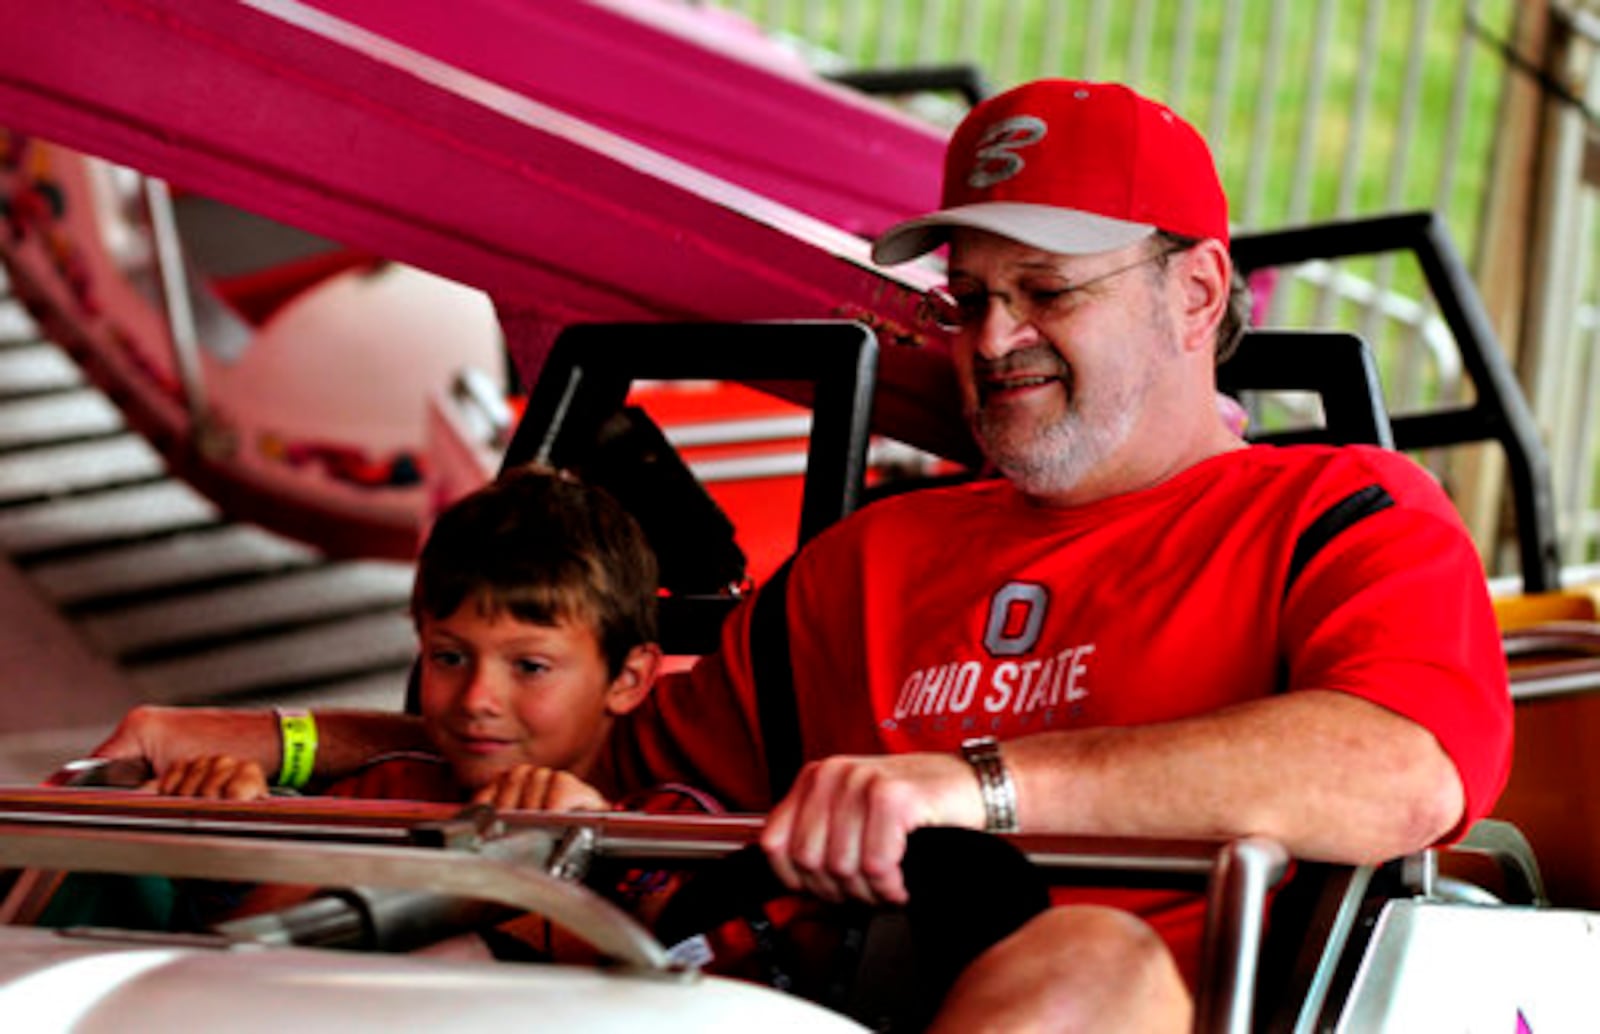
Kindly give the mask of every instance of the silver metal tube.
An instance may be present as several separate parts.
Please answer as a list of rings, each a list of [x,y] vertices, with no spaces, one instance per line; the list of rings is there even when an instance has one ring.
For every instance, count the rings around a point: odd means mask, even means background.
[[[291,907],[220,923],[212,929],[232,941],[244,941],[272,946],[302,945],[327,947],[356,948],[364,944],[368,935],[368,927],[361,914],[350,902],[336,897],[316,897]]]
[[[1264,838],[1248,838],[1230,843],[1219,852],[1210,887],[1195,1018],[1197,1029],[1220,1034],[1249,1034],[1268,892],[1285,874],[1289,855],[1280,844]]]
[[[647,969],[664,969],[671,965],[664,948],[635,918],[584,887],[554,879],[539,870],[551,847],[549,834],[523,834],[491,842],[481,854],[418,848],[231,838],[165,833],[56,829],[48,836],[8,822],[0,825],[0,865],[89,872],[154,873],[183,878],[321,885],[334,873],[344,885],[416,890],[479,899],[542,914],[583,938],[608,957]]]
[[[398,844],[327,843],[319,840],[334,810],[307,800],[179,808],[132,794],[32,790],[0,793],[0,865],[70,871],[159,873],[175,877],[319,885],[337,880],[342,886],[428,893],[439,901],[395,897],[400,922],[422,907],[451,914],[471,899],[542,914],[585,938],[605,955],[654,970],[668,965],[664,949],[638,922],[586,888],[547,875],[558,837],[591,839],[593,856],[648,862],[715,860],[756,841],[767,820],[759,815],[674,817],[623,813],[506,812],[496,817],[508,832],[471,849],[420,848]],[[1042,868],[1173,875],[1207,885],[1207,913],[1200,1016],[1207,1030],[1245,1031],[1249,1021],[1267,891],[1284,876],[1288,854],[1271,840],[1150,839],[1019,834],[1006,838]],[[394,806],[387,813],[375,803],[356,827],[362,836],[397,835],[451,819],[450,807]],[[323,906],[305,920],[335,936],[349,936],[349,919]],[[145,829],[115,824],[145,822]]]
[[[154,249],[176,372],[183,388],[186,407],[196,426],[208,409],[203,380],[196,323],[188,289],[185,261],[178,233],[170,194],[164,181],[145,176],[142,181],[145,204],[150,220]]]
[[[495,448],[505,448],[514,429],[512,413],[499,386],[486,373],[474,367],[466,367],[457,372],[452,383],[452,395],[463,407],[468,407],[478,415],[489,435],[488,444]]]

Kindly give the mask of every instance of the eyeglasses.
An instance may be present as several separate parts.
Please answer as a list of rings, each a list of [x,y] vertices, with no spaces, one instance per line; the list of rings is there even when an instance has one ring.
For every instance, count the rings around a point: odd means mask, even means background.
[[[1185,248],[1169,247],[1107,272],[1080,282],[1061,287],[1023,291],[1015,299],[1008,293],[977,287],[952,291],[948,285],[928,289],[923,294],[919,308],[920,318],[941,329],[952,333],[979,327],[987,317],[991,299],[998,299],[1017,322],[1037,325],[1037,320],[1049,316],[1054,309],[1073,294],[1145,265],[1160,261]]]

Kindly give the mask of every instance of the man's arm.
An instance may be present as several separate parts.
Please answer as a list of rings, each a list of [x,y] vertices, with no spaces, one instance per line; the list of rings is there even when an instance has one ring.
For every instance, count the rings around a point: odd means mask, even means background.
[[[282,762],[281,739],[276,713],[269,710],[176,707],[141,705],[127,714],[108,738],[92,751],[96,757],[145,759],[158,775],[175,763],[219,753],[258,763],[265,772],[277,774]],[[375,755],[400,750],[431,750],[419,719],[396,712],[320,709],[315,712],[319,738],[313,776],[323,782],[349,774]]]
[[[1423,848],[1450,832],[1462,818],[1466,798],[1458,768],[1428,729],[1381,706],[1347,693],[1309,690],[1251,702],[1179,722],[1024,739],[1009,745],[1023,820],[1045,830],[1078,830],[1144,836],[1268,836],[1281,842],[1297,857],[1359,864],[1379,861]]]
[[[1358,863],[1380,860],[1426,847],[1450,831],[1462,819],[1465,797],[1457,768],[1427,728],[1382,707],[1342,692],[1304,691],[1242,704],[1215,713],[1169,723],[1039,734],[1005,742],[1003,754],[1017,787],[1020,827],[1027,832],[1156,837],[1265,835],[1279,841],[1297,857]],[[835,758],[809,764],[789,796],[774,811],[762,841],[784,881],[834,900],[847,896],[901,903],[906,898],[899,865],[908,832],[923,825],[984,826],[983,804],[973,769],[957,754],[920,753],[887,757]]]

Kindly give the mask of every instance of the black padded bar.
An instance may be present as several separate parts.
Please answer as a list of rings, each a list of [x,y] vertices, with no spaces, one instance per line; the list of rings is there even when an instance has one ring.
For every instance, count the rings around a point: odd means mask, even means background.
[[[582,448],[601,421],[621,405],[634,379],[770,381],[804,381],[813,384],[813,417],[798,538],[800,544],[853,510],[859,501],[865,470],[878,347],[875,337],[863,324],[846,321],[797,321],[793,322],[591,324],[570,326],[560,335],[539,377],[504,462],[509,467],[541,457],[559,465],[567,448]]]
[[[1384,405],[1376,363],[1370,348],[1358,336],[1344,332],[1252,330],[1245,335],[1236,351],[1217,371],[1219,389],[1235,396],[1244,391],[1314,391],[1321,396],[1326,424],[1324,428],[1271,432],[1250,435],[1253,441],[1275,444],[1316,441],[1343,444],[1361,443],[1393,448],[1395,437]]]
[[[832,81],[872,95],[893,95],[924,92],[953,92],[959,94],[969,106],[975,106],[987,96],[989,91],[980,69],[970,64],[919,66],[890,69],[869,69],[832,73],[826,76]]]
[[[1440,414],[1396,418],[1393,423],[1396,447],[1407,450],[1487,440],[1498,441],[1505,454],[1512,485],[1524,589],[1529,594],[1559,588],[1559,564],[1549,461],[1533,418],[1468,271],[1443,222],[1430,212],[1414,212],[1236,236],[1231,247],[1235,263],[1242,273],[1308,261],[1407,251],[1416,256],[1444,321],[1450,329],[1478,398],[1471,407]]]
[[[635,379],[674,380],[714,379],[746,382],[799,382],[809,386],[813,414],[796,547],[859,506],[865,474],[878,354],[877,339],[867,327],[851,321],[793,321],[789,322],[589,324],[564,329],[542,369],[502,464],[507,468],[538,459],[559,466],[576,466],[603,422],[618,410]],[[663,598],[660,610],[661,638],[669,653],[702,654],[715,650],[722,619],[737,600],[729,596],[686,594]]]

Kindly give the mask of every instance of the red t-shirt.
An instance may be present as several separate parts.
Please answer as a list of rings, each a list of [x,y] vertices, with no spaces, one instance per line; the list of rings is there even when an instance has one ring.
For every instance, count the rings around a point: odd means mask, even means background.
[[[1285,691],[1313,688],[1353,693],[1415,720],[1433,731],[1461,771],[1469,823],[1489,811],[1509,767],[1511,709],[1504,658],[1479,558],[1453,506],[1429,476],[1403,455],[1372,448],[1254,447],[1213,457],[1152,488],[1069,509],[1035,506],[1005,480],[917,492],[879,501],[822,534],[797,557],[789,581],[787,613],[803,757],[954,749],[968,736],[988,733],[1002,740],[1037,732],[1168,721]],[[770,805],[750,664],[748,604],[728,619],[720,652],[661,686],[613,739],[610,762],[625,786],[672,780],[705,788],[732,810],[763,810]],[[1303,533],[1336,503],[1375,484],[1394,502],[1334,534],[1288,585],[1291,558]],[[1146,913],[1168,901],[1138,897]]]

